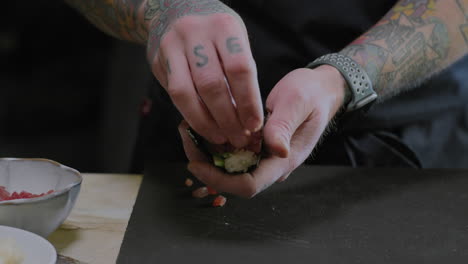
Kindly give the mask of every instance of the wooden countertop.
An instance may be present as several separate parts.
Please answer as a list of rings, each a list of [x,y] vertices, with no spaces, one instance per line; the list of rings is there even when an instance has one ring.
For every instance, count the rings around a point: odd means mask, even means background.
[[[115,263],[119,252],[120,248],[142,179],[142,175],[114,174],[90,174],[84,173],[82,187],[77,201],[70,215],[61,227],[48,237],[49,241],[56,247],[58,254],[86,263],[93,264],[93,263],[100,264]]]

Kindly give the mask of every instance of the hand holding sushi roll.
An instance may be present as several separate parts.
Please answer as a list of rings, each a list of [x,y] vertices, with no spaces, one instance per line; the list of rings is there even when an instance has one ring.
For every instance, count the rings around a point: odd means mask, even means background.
[[[270,154],[260,160],[258,167],[254,170],[233,175],[223,171],[214,166],[210,158],[197,148],[186,131],[188,124],[183,122],[179,128],[183,141],[185,151],[190,161],[188,168],[192,174],[205,184],[221,192],[226,192],[249,198],[254,196],[275,182],[285,180],[293,170],[303,163],[310,154],[331,120],[341,107],[343,103],[346,89],[345,82],[338,71],[328,66],[322,66],[313,70],[307,69],[297,69],[288,74],[274,87],[267,100],[267,109],[271,113],[263,130],[263,138],[267,149]]]
[[[220,168],[229,173],[244,173],[250,171],[259,164],[262,153],[262,135],[261,130],[250,135],[248,144],[241,148],[237,148],[228,143],[217,145],[210,143],[193,130],[187,127],[186,132],[192,141],[200,151],[204,153],[213,163],[216,167]]]

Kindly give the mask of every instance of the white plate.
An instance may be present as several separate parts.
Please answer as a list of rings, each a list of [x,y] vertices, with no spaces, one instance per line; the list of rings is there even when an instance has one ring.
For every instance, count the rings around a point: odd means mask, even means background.
[[[56,264],[57,254],[55,248],[45,239],[37,235],[30,232],[15,228],[4,226],[0,226],[0,245],[6,246],[14,243],[15,252],[17,252],[23,257],[23,261],[21,264]],[[2,256],[0,256],[0,263],[2,263]]]

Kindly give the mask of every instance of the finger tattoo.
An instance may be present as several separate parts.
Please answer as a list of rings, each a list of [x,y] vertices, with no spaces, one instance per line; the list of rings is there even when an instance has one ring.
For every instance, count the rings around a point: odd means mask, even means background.
[[[201,45],[198,45],[194,47],[194,55],[200,58],[200,59],[196,64],[197,67],[202,67],[208,64],[208,56],[200,52],[205,48]]]
[[[228,49],[231,54],[239,53],[243,51],[242,47],[241,47],[240,43],[236,42],[237,41],[240,39],[236,37],[231,37],[227,39],[226,44]]]

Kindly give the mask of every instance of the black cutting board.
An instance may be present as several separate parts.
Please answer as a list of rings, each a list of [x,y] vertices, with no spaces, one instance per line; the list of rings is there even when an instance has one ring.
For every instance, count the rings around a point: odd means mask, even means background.
[[[183,185],[185,178],[190,176],[183,164],[155,165],[147,170],[125,236],[118,260],[119,263],[297,263],[468,263],[468,170],[367,169],[356,169],[333,167],[304,167],[295,171],[286,182],[277,184],[250,200],[230,196],[224,208],[211,208],[209,199],[197,200],[191,197],[189,189]]]

